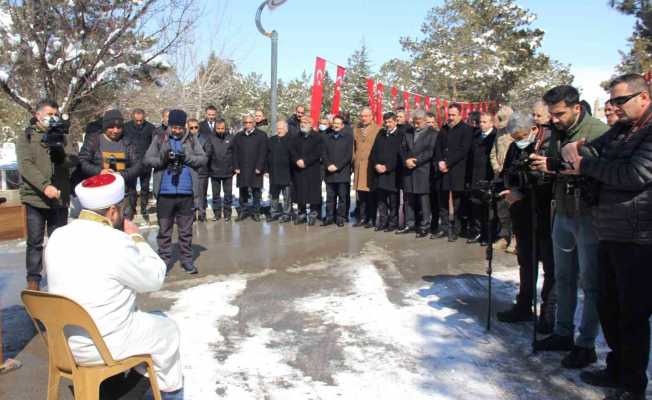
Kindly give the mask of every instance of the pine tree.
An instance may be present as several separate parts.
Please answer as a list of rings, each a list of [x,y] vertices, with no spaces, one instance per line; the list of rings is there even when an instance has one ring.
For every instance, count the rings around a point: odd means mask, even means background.
[[[341,90],[341,111],[350,111],[352,115],[358,115],[361,109],[369,105],[367,90],[367,79],[372,78],[372,71],[367,48],[365,43],[363,42],[360,48],[351,55],[348,60],[346,74]]]
[[[636,17],[636,21],[634,27],[634,31],[628,40],[631,46],[628,52],[625,53],[621,52],[622,59],[621,63],[617,68],[619,72],[624,73],[633,72],[644,73],[652,69],[652,5],[649,0],[610,0],[610,6],[625,14]]]

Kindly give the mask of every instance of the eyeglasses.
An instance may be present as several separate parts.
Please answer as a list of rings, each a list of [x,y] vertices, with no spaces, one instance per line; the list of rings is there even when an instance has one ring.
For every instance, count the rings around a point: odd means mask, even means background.
[[[187,129],[192,130],[199,130],[199,126],[189,126],[189,128]]]
[[[638,92],[630,95],[620,96],[619,97],[611,98],[608,102],[613,105],[616,106],[622,106],[632,99],[641,94],[643,92]]]

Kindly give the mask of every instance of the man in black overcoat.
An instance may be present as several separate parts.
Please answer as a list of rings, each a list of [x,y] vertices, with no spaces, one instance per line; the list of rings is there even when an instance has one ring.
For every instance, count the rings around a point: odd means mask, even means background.
[[[301,121],[299,136],[292,138],[291,152],[293,171],[293,181],[294,185],[293,200],[298,206],[298,215],[294,224],[301,224],[306,222],[310,225],[314,225],[319,214],[319,209],[321,202],[321,181],[320,162],[322,154],[322,141],[320,135],[312,127],[312,118],[304,116]],[[310,212],[308,215],[307,206],[310,205]]]
[[[248,115],[243,118],[244,129],[236,135],[233,141],[233,160],[235,172],[237,176],[237,185],[239,189],[239,194],[240,210],[238,214],[237,221],[241,221],[250,216],[255,221],[260,221],[260,213],[261,193],[263,185],[263,177],[266,161],[268,142],[268,138],[266,133],[255,128],[255,122],[253,116]],[[252,206],[248,205],[250,191],[253,198]]]
[[[333,122],[332,131],[329,135],[322,135],[323,145],[323,154],[324,180],[326,184],[327,195],[326,206],[326,217],[320,226],[326,226],[336,223],[340,227],[344,225],[346,217],[347,194],[350,190],[353,150],[353,136],[344,132],[344,120],[339,116],[334,118]]]
[[[290,191],[291,179],[291,146],[292,140],[289,135],[287,121],[277,121],[276,134],[269,139],[268,162],[269,186],[271,206],[270,209],[270,221],[278,220],[282,223],[288,222],[291,218],[292,204]],[[279,201],[281,193],[283,196],[283,205]]]

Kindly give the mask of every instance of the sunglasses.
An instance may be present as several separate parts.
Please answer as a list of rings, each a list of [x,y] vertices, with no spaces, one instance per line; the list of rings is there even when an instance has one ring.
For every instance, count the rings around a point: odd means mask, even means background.
[[[199,126],[189,126],[189,130],[198,130],[199,128]]]
[[[616,106],[622,106],[632,99],[641,94],[643,92],[638,92],[630,95],[620,96],[619,97],[611,98],[608,102],[613,105]]]

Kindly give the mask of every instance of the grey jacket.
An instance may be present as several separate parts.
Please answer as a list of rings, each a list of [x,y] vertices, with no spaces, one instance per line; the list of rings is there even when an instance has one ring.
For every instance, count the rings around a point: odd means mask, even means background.
[[[163,173],[168,166],[168,159],[171,148],[169,142],[169,129],[164,132],[156,136],[152,142],[145,155],[144,164],[145,165],[154,169],[154,195],[158,196]],[[194,136],[186,132],[182,139],[183,147],[185,155],[185,165],[190,167],[193,184],[193,193],[196,194],[200,192],[199,183],[199,169],[207,164],[207,157],[199,143]]]

